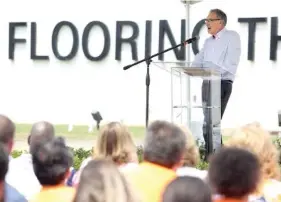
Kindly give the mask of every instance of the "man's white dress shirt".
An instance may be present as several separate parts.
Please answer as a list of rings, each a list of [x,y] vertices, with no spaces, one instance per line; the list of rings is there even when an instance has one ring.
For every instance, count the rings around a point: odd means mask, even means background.
[[[220,70],[222,80],[234,80],[237,70],[238,65],[240,61],[241,49],[241,42],[239,34],[235,31],[224,28],[218,33],[214,36],[207,38],[204,43],[203,47],[195,57],[193,62],[193,66],[210,67],[216,68]]]

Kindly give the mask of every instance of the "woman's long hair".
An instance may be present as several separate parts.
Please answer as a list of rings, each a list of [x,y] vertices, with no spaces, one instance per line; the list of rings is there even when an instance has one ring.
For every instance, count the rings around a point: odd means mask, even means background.
[[[125,126],[118,122],[111,122],[103,127],[100,133],[97,138],[96,145],[94,148],[93,153],[93,158],[106,158],[110,159],[116,163],[117,164],[122,164],[127,163],[133,161],[137,161],[137,151],[131,135],[127,128]]]
[[[101,159],[94,159],[96,160],[91,160],[83,170],[81,176],[80,182],[77,188],[77,191],[73,202],[136,202],[135,196],[133,192],[127,182],[125,178],[119,170],[115,163],[109,160]]]

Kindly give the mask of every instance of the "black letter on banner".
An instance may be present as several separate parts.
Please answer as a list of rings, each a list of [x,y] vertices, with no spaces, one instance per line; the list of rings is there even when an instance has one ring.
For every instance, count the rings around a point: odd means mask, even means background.
[[[106,57],[109,52],[110,48],[110,34],[108,29],[106,25],[103,23],[99,21],[93,21],[89,23],[88,23],[84,30],[82,38],[82,47],[84,54],[86,58],[92,61],[97,61],[101,60]],[[100,55],[98,56],[92,56],[89,52],[89,43],[88,45],[89,38],[89,34],[91,30],[94,26],[99,26],[103,30],[104,40],[104,46],[102,51]]]
[[[160,20],[159,25],[159,42],[158,51],[161,52],[164,50],[164,39],[165,33],[166,33],[170,42],[172,46],[173,47],[177,45],[175,39],[173,35],[170,27],[167,20]],[[185,60],[185,46],[181,46],[179,51],[177,48],[173,50],[176,56],[177,60]],[[185,20],[181,20],[181,42],[185,41]],[[164,60],[164,54],[161,54],[158,56],[159,60]]]
[[[271,20],[271,30],[270,47],[270,60],[276,61],[277,57],[277,53],[278,41],[280,41],[281,40],[281,36],[278,35],[278,17],[272,17]]]
[[[150,57],[151,55],[151,49],[152,33],[152,21],[146,21],[146,25],[145,40],[145,58]]]
[[[261,17],[259,18],[238,18],[238,22],[243,23],[247,23],[249,24],[248,31],[248,60],[254,61],[255,45],[254,47],[255,41],[256,34],[255,36],[256,30],[256,24],[260,22],[265,23],[263,22],[267,22],[267,18]]]
[[[57,59],[62,60],[70,60],[74,58],[77,53],[78,49],[79,41],[78,31],[74,24],[70,23],[72,22],[65,21],[61,21],[63,22],[59,22],[55,27],[53,31],[52,40],[52,48],[53,52]],[[60,31],[63,26],[66,26],[70,28],[72,32],[73,38],[73,43],[72,48],[69,54],[65,56],[63,56],[59,53],[57,45],[58,45],[58,36]]]
[[[122,43],[128,43],[131,45],[132,53],[132,59],[134,60],[138,60],[138,57],[137,52],[138,54],[137,47],[136,39],[139,35],[139,29],[138,25],[134,22],[130,21],[117,21],[116,30],[116,44],[115,59],[117,60],[121,60],[121,51]],[[128,26],[132,27],[133,31],[133,33],[131,37],[127,38],[122,38],[122,31],[124,26]]]
[[[195,26],[192,33],[192,38],[198,36],[199,36],[200,32],[202,28],[205,24],[205,19],[201,20],[200,20]],[[192,49],[195,56],[199,51],[199,44],[198,46],[199,40],[196,40],[196,41],[192,43]]]
[[[19,38],[15,38],[15,31],[16,27],[26,27],[27,25],[27,23],[25,22],[13,22],[9,23],[9,59],[14,60],[15,44],[18,43],[26,43],[26,39]]]
[[[36,50],[37,38],[37,27],[36,22],[32,22],[31,25],[31,49],[30,58],[34,60],[49,60],[49,56],[43,56],[43,55],[41,56],[36,54]]]

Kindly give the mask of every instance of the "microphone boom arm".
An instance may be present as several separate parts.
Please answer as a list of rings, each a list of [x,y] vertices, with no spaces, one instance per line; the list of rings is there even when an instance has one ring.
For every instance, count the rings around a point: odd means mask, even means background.
[[[147,62],[151,62],[151,59],[166,52],[170,51],[178,47],[183,46],[187,44],[189,44],[193,42],[194,41],[199,39],[199,37],[195,37],[190,39],[189,39],[173,47],[171,47],[158,53],[152,55],[148,57],[138,61],[132,64],[128,65],[124,67],[123,66],[123,70],[127,70],[127,69],[131,68],[131,67],[146,61]]]
[[[174,49],[180,46],[185,46],[183,45],[189,44],[199,39],[199,37],[198,36],[189,39],[175,46],[162,51],[158,53],[152,55],[146,58],[129,65],[128,65],[124,67],[123,66],[123,70],[126,70],[134,66],[143,62],[146,62],[147,66],[146,77],[145,83],[146,81],[146,127],[148,127],[149,113],[149,95],[150,77],[149,68],[150,64],[152,61],[151,59],[157,56]]]

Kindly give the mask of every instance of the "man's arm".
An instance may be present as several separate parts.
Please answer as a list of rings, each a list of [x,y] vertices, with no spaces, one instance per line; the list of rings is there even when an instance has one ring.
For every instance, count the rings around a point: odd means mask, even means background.
[[[222,65],[222,69],[221,73],[224,74],[228,72],[229,72],[234,75],[236,74],[236,71],[240,61],[241,51],[241,42],[239,34],[236,32],[232,32],[230,36],[229,37],[229,43],[226,54],[225,59]]]

